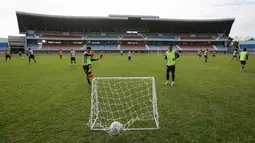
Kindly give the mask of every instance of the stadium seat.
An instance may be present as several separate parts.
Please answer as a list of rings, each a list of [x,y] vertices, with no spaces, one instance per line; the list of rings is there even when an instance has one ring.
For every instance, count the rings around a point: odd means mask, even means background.
[[[183,36],[179,38],[182,40],[213,40],[216,38],[212,37],[187,37]]]
[[[213,49],[213,46],[203,46],[189,45],[180,45],[180,48],[184,50],[192,50],[192,51],[201,49],[204,50],[206,49],[211,50]]]
[[[223,45],[217,45],[216,48],[219,49],[225,49],[227,48]]]
[[[240,44],[240,49],[244,49],[245,48],[251,51],[255,51],[255,44]]]
[[[174,39],[178,39],[178,37],[172,36],[147,36],[147,39],[150,40],[155,40],[159,39],[162,40],[167,39],[165,40]]]
[[[143,39],[144,37],[145,36],[141,36],[131,35],[126,35],[121,37],[124,39]]]
[[[39,47],[39,45],[37,44],[27,44],[27,48],[36,49],[40,48]]]
[[[0,50],[10,49],[9,48],[8,43],[0,43]]]
[[[80,49],[84,46],[82,45],[70,45],[56,44],[43,44],[42,47],[42,49]]]
[[[40,37],[47,38],[74,38],[79,39],[77,38],[82,38],[82,36],[66,35],[43,35]]]
[[[168,50],[168,45],[148,45],[149,49],[152,50]],[[178,50],[177,46],[174,45],[173,48],[174,50]]]
[[[117,45],[111,44],[113,45],[96,45],[88,44],[87,47],[91,47],[93,51],[94,50],[117,50],[118,49]]]
[[[134,49],[132,50],[137,49],[146,49],[146,48],[145,44],[134,45],[130,45],[122,44],[121,47],[121,49]]]
[[[119,36],[87,36],[86,39],[101,39],[99,40],[104,39],[119,39]]]

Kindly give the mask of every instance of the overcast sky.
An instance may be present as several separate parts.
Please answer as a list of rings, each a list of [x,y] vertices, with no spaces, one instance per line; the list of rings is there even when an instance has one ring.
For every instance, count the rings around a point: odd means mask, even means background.
[[[8,35],[17,35],[19,34],[15,11],[20,11],[36,13],[50,14],[57,15],[80,16],[108,16],[109,14],[132,15],[152,15],[159,16],[162,18],[170,18],[193,19],[200,19],[223,18],[236,18],[231,31],[230,36],[235,37],[235,36],[248,37],[255,37],[255,0],[1,0],[0,17],[0,37],[8,37]]]

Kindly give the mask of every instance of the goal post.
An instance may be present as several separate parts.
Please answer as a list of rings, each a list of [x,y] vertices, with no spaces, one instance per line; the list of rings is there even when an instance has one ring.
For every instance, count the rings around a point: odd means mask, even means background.
[[[92,80],[91,103],[91,110],[89,122],[90,130],[96,130],[107,131],[112,122],[117,121],[123,124],[125,130],[148,130],[159,129],[159,119],[157,106],[157,102],[155,80],[153,77],[97,77]]]

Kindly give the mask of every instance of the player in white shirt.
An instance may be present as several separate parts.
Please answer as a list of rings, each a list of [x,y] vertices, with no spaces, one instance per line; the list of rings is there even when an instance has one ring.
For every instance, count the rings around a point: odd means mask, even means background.
[[[123,54],[123,51],[121,49],[120,53],[122,57]]]
[[[235,57],[236,59],[237,61],[237,53],[238,55],[237,50],[236,48],[233,53],[233,56],[231,62]]]
[[[28,64],[30,64],[30,60],[33,59],[35,63],[36,63],[36,62],[33,50],[29,48],[28,53],[29,57],[28,62]]]
[[[70,52],[71,60],[71,64],[73,64],[73,61],[76,65],[76,53],[72,48]]]
[[[131,61],[131,58],[132,54],[130,50],[128,53],[128,61]]]

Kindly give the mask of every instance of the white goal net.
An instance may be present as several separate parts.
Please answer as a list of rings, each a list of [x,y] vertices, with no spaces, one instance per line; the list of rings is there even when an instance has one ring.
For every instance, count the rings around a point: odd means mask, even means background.
[[[107,131],[112,122],[117,121],[124,125],[124,130],[146,130],[159,129],[159,124],[157,106],[156,92],[155,81],[153,77],[95,77],[92,82],[91,105],[91,109],[90,120],[89,125],[91,130],[100,130]]]

